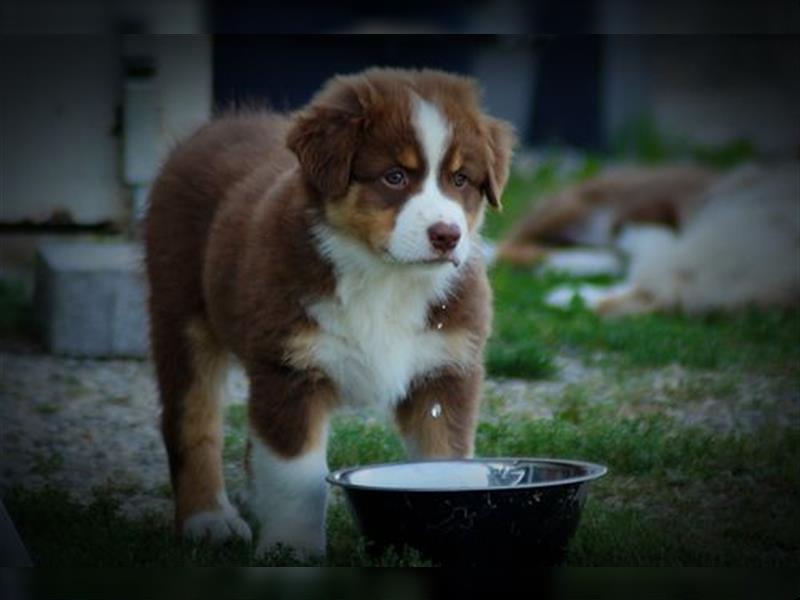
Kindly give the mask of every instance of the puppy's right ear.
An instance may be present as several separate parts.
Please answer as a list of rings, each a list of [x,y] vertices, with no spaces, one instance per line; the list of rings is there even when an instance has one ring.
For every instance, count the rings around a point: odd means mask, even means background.
[[[286,139],[288,148],[297,156],[303,174],[307,181],[326,198],[337,198],[345,195],[350,182],[352,161],[361,138],[366,121],[366,103],[369,99],[370,91],[368,83],[356,77],[336,77],[328,83],[307,108],[296,114]]]

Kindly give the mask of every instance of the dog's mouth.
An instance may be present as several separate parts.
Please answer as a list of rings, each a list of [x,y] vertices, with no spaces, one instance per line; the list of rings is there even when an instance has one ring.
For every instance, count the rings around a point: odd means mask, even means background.
[[[419,266],[423,267],[427,266],[434,267],[441,266],[449,263],[455,268],[459,267],[461,263],[459,258],[452,254],[416,259],[406,259],[398,258],[387,249],[383,249],[383,255],[388,261],[393,263],[411,266]]]
[[[450,263],[456,268],[460,265],[460,261],[457,257],[453,256],[447,256],[445,257],[434,258],[418,261],[422,264],[433,265],[438,265]]]

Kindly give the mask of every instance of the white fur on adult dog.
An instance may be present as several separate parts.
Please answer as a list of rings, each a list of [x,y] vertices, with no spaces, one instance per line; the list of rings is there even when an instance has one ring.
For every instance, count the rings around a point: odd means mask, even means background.
[[[679,309],[692,313],[721,309],[735,309],[747,306],[787,306],[800,300],[800,164],[794,162],[770,168],[747,166],[737,170],[721,180],[709,190],[706,203],[677,235],[667,228],[652,226],[626,228],[617,243],[630,257],[629,273],[625,285],[603,292],[577,289],[590,307],[604,314],[620,314]],[[572,296],[563,290],[554,290],[548,300],[555,305],[565,305]]]

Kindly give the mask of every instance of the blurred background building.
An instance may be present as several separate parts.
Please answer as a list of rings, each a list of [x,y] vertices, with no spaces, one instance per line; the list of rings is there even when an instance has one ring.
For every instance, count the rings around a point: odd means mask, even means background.
[[[30,290],[35,247],[44,239],[94,237],[99,233],[130,235],[145,204],[147,189],[171,144],[208,118],[216,108],[244,101],[263,102],[282,111],[302,106],[328,76],[376,65],[434,67],[470,74],[482,82],[488,111],[514,122],[526,147],[551,145],[603,152],[612,148],[630,124],[644,122],[668,135],[716,145],[744,139],[764,156],[797,154],[800,136],[800,6],[797,2],[638,2],[631,0],[558,2],[470,1],[456,5],[415,0],[404,1],[402,16],[371,0],[316,4],[182,0],[99,1],[5,0],[0,8],[0,93],[0,266],[2,277],[23,281]],[[421,33],[438,35],[291,36],[309,30],[330,34]],[[673,33],[667,36],[624,34]]]

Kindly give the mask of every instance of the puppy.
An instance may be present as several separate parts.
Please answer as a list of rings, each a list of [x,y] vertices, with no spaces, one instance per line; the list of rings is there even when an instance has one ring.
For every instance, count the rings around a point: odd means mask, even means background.
[[[220,388],[231,354],[241,362],[250,380],[248,470],[251,511],[258,521],[257,556],[280,542],[310,556],[325,553],[326,443],[329,415],[339,404],[377,404],[392,412],[412,457],[471,457],[482,378],[482,351],[490,329],[491,297],[478,245],[485,202],[497,209],[507,177],[514,137],[510,125],[481,113],[475,84],[467,78],[429,70],[370,69],[362,74],[333,78],[302,111],[288,116],[266,112],[231,113],[206,125],[171,153],[152,189],[145,230],[152,349],[162,404],[162,429],[169,460],[178,532],[193,538],[251,538],[250,530],[227,498],[222,474]]]

